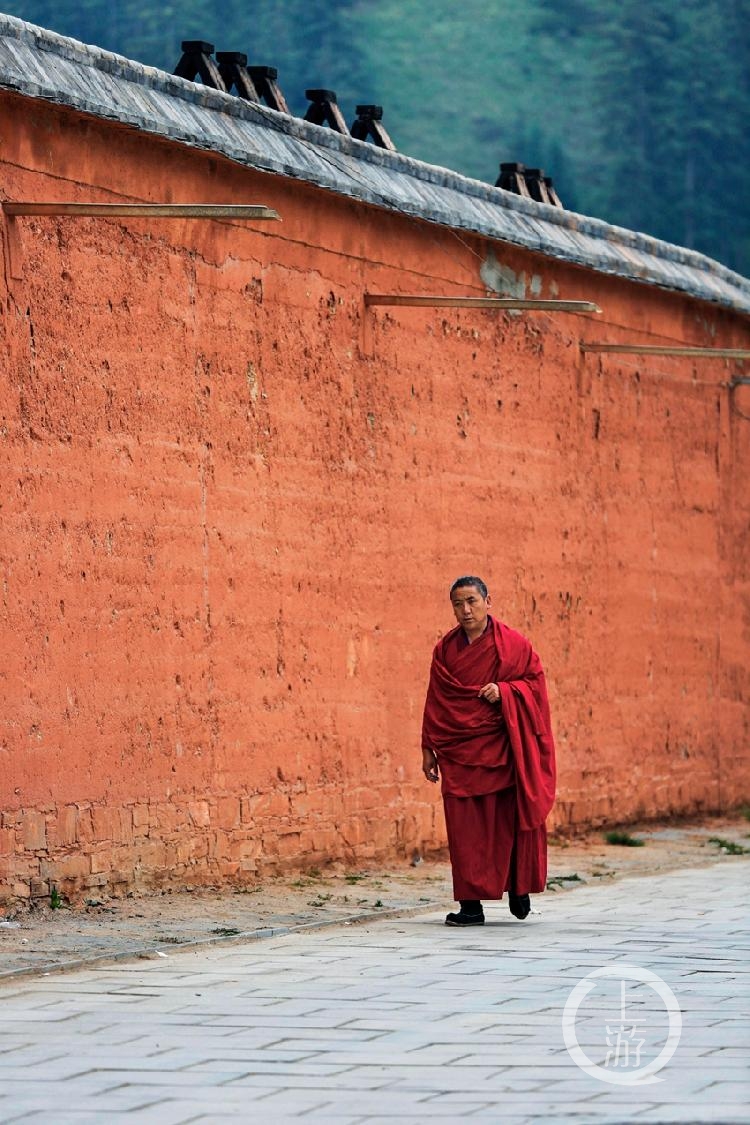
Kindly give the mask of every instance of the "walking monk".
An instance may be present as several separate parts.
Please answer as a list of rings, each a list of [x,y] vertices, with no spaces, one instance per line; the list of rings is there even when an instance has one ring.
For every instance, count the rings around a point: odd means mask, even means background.
[[[525,637],[488,614],[491,602],[486,585],[478,576],[464,576],[454,582],[449,595],[458,624],[434,648],[423,722],[423,772],[431,783],[441,778],[455,899],[461,904],[459,912],[446,915],[447,926],[484,925],[483,899],[500,899],[507,890],[510,910],[519,920],[531,911],[529,895],[546,889],[547,849],[545,821],[555,798],[555,757],[545,679],[540,660]]]

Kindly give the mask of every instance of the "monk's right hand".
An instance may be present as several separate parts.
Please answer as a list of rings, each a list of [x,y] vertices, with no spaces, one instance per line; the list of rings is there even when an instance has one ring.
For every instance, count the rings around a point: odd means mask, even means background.
[[[434,783],[438,781],[439,775],[437,759],[433,751],[423,747],[423,757],[422,770],[427,780]]]

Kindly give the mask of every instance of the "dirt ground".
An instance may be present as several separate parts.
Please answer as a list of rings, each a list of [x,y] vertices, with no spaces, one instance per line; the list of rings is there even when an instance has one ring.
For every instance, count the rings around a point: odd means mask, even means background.
[[[214,890],[164,892],[156,895],[116,899],[90,898],[80,907],[40,905],[0,916],[0,980],[28,971],[46,972],[102,959],[169,956],[179,946],[212,941],[251,940],[292,929],[336,923],[349,924],[372,917],[453,907],[450,868],[445,857],[428,857],[413,864],[406,860],[387,866],[353,870],[340,865],[277,877],[248,891]],[[607,843],[601,831],[570,839],[550,838],[548,894],[570,893],[581,885],[690,867],[750,861],[750,812],[740,815],[628,827],[627,835],[643,842],[641,847]],[[535,895],[532,908],[543,911],[544,899]]]

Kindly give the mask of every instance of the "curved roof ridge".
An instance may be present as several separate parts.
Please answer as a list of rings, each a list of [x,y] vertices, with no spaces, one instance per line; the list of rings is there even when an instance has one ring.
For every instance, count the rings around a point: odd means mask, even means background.
[[[391,210],[510,243],[602,272],[680,292],[746,313],[750,312],[750,281],[704,254],[590,217],[529,200],[477,180],[353,138],[181,78],[0,13],[0,88],[49,101],[194,147],[217,152],[238,163],[261,170],[305,180],[317,186]]]

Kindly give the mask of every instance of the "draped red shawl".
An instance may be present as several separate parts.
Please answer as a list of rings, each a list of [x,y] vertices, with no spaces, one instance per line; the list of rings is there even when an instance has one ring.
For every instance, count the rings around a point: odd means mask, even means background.
[[[556,773],[554,743],[552,734],[546,683],[540,660],[527,638],[490,616],[486,646],[482,638],[468,646],[461,658],[461,679],[447,667],[446,650],[462,626],[457,627],[440,640],[434,650],[423,722],[422,745],[435,751],[438,758],[464,766],[489,766],[499,763],[504,723],[512,752],[515,771],[519,827],[526,832],[543,824],[554,802]],[[489,704],[477,695],[486,682],[498,683],[500,693],[500,707]],[[494,748],[496,763],[489,760]]]

